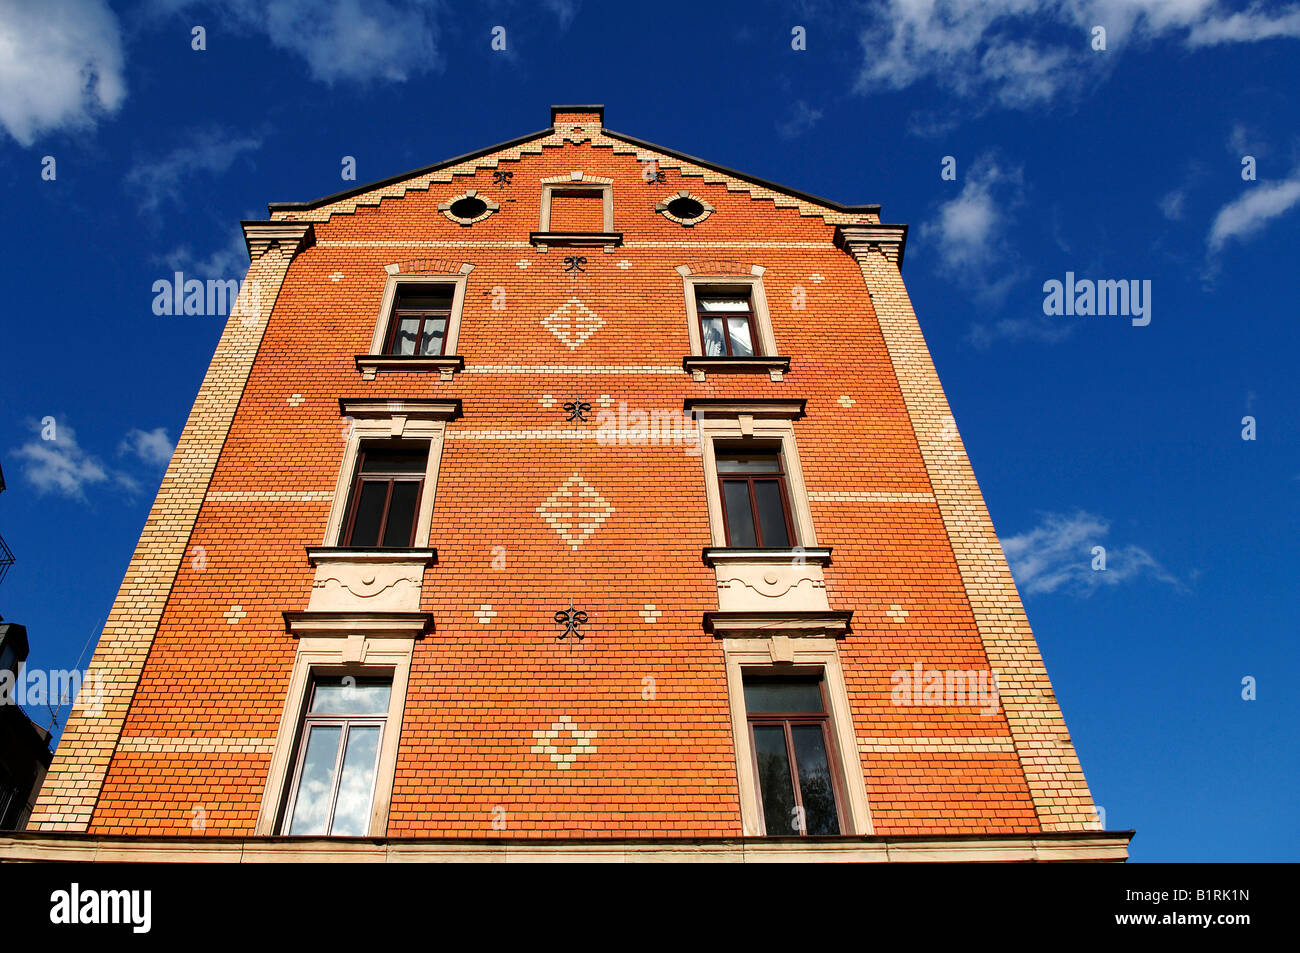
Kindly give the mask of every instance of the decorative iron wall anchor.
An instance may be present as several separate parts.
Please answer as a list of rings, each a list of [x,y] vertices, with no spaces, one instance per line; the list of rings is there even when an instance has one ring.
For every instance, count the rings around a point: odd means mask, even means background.
[[[591,410],[591,404],[579,398],[563,404],[563,409],[569,413],[567,421],[571,421],[578,420],[583,422],[587,422],[587,418],[583,415]]]
[[[512,184],[513,171],[496,170],[493,172],[494,184],[507,186]]]
[[[565,631],[558,635],[557,640],[564,640],[567,636],[572,635],[578,640],[584,640],[584,634],[577,627],[588,622],[588,614],[581,610],[574,610],[572,598],[568,610],[557,611],[554,616],[555,622],[565,626]]]
[[[584,256],[566,256],[563,260],[566,272],[580,272],[585,273],[585,265],[588,259]]]

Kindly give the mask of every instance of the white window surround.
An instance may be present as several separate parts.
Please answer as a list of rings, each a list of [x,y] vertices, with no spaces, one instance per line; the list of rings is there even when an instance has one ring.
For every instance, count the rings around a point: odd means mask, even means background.
[[[803,401],[793,401],[765,404],[740,401],[688,401],[688,408],[697,418],[702,438],[702,454],[712,547],[726,547],[726,536],[716,460],[715,444],[719,441],[740,445],[749,440],[779,442],[796,537],[794,545],[808,549],[818,546],[794,434],[794,418],[803,414]]]
[[[346,424],[341,431],[346,443],[322,546],[339,547],[361,445],[363,441],[397,438],[415,441],[428,441],[429,450],[419,508],[413,550],[427,547],[430,536],[431,522],[447,420],[460,415],[460,401],[412,400],[340,399],[340,412]]]
[[[305,637],[300,639],[273,751],[255,831],[258,836],[276,835],[294,765],[293,759],[312,677],[316,675],[354,675],[358,678],[391,675],[393,683],[376,772],[368,836],[384,836],[387,832],[390,803],[414,641],[413,634],[385,635],[365,632],[363,624],[354,632],[346,635]]]
[[[767,366],[772,380],[779,381],[789,366],[789,360],[780,357],[773,329],[762,277],[766,269],[758,265],[752,265],[749,274],[693,274],[688,265],[679,265],[674,269],[682,276],[690,353],[684,364],[696,380],[705,380],[706,369],[711,365],[713,371],[745,366]],[[759,354],[754,357],[726,360],[707,358],[704,352],[696,296],[699,287],[742,288],[749,292],[758,339]]]
[[[557,190],[572,190],[577,189],[598,190],[602,193],[603,233],[612,233],[614,229],[612,179],[584,175],[582,171],[575,171],[566,176],[551,177],[540,180],[541,189],[539,233],[551,233],[550,215],[552,193]]]
[[[777,674],[821,674],[826,686],[834,751],[843,785],[845,803],[841,805],[844,821],[843,835],[869,835],[873,833],[865,783],[856,741],[847,692],[836,643],[833,639],[778,636],[769,639],[729,638],[720,640],[724,655],[740,798],[743,835],[747,837],[763,836],[764,830],[742,681],[746,672]]]
[[[374,379],[378,370],[436,368],[443,372],[444,379],[449,379],[453,370],[463,367],[463,359],[458,356],[459,335],[469,276],[475,266],[465,262],[456,274],[421,274],[389,272],[385,286],[368,354],[356,356],[356,364],[365,379]],[[453,298],[446,332],[443,356],[415,357],[389,355],[384,353],[398,291],[402,285],[448,285],[453,287]],[[387,266],[391,269],[399,266]]]

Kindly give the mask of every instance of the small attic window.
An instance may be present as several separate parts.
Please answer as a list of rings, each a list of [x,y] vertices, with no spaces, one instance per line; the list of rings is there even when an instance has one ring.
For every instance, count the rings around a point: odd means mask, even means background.
[[[667,210],[677,217],[684,219],[693,219],[698,218],[704,214],[704,206],[698,201],[689,197],[678,197],[667,204]]]
[[[692,226],[705,219],[716,210],[710,205],[685,189],[668,198],[656,203],[655,210],[670,220],[686,227]]]
[[[487,205],[483,200],[477,197],[466,197],[451,203],[449,209],[454,217],[466,219],[475,219],[487,211]]]
[[[499,209],[499,204],[479,196],[476,190],[472,189],[438,205],[439,210],[450,220],[464,226],[472,225],[486,218]]]

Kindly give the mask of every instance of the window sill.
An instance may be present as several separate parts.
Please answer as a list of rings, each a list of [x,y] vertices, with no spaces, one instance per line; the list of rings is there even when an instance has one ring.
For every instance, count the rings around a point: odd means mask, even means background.
[[[780,381],[790,367],[790,358],[783,356],[754,356],[746,357],[689,355],[683,358],[682,367],[697,381],[705,380],[707,373],[748,373],[767,371],[773,381]]]
[[[849,633],[853,611],[783,611],[761,612],[731,611],[705,612],[702,617],[705,631],[719,638],[748,637],[769,638],[775,635],[823,636],[837,638]]]
[[[544,251],[549,245],[566,246],[603,246],[607,252],[623,244],[623,234],[619,232],[530,232],[529,242]]]
[[[368,639],[382,637],[417,638],[435,631],[432,612],[403,611],[358,612],[354,611],[309,611],[302,612],[282,612],[286,632],[296,637],[329,636],[363,636]]]
[[[702,551],[703,562],[710,567],[738,563],[754,563],[827,566],[831,561],[832,548],[828,547],[758,548],[728,547],[705,547]]]
[[[364,563],[376,564],[391,563],[418,563],[427,567],[437,563],[437,550],[432,548],[382,547],[306,547],[309,565],[316,567],[322,563],[335,562]]]
[[[372,380],[381,372],[427,372],[438,371],[441,380],[447,381],[452,380],[455,372],[463,370],[465,362],[463,356],[457,355],[433,356],[368,354],[354,356],[356,368],[365,380]]]

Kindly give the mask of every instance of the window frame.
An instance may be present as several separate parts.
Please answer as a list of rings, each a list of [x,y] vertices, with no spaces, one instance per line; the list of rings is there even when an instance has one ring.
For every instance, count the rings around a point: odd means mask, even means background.
[[[688,357],[709,359],[704,349],[702,325],[699,319],[700,310],[697,297],[713,288],[747,288],[749,294],[755,350],[753,357],[734,357],[728,359],[739,362],[749,362],[756,365],[784,364],[774,333],[763,278],[766,269],[759,265],[751,265],[748,274],[694,274],[688,265],[679,265],[675,269],[683,279],[683,299],[687,322],[689,349]],[[780,380],[781,369],[773,366],[774,380]]]
[[[781,446],[764,443],[747,448],[743,443],[724,440],[716,440],[713,449],[717,477],[725,546],[732,547],[732,526],[727,504],[725,483],[745,481],[748,490],[750,506],[750,517],[753,522],[753,532],[756,542],[753,548],[784,549],[799,545],[799,535],[796,529]],[[774,477],[780,493],[783,516],[787,534],[787,542],[776,546],[769,546],[764,543],[756,493],[754,486],[756,480],[772,480]],[[773,456],[777,471],[755,473],[723,472],[716,464],[718,454],[729,452],[733,449]]]
[[[391,679],[391,688],[372,799],[368,837],[383,837],[387,830],[414,643],[419,634],[412,631],[395,631],[356,617],[344,631],[302,635],[290,629],[298,644],[287,686],[255,830],[256,836],[275,836],[282,826],[295,774],[298,734],[309,706],[308,690],[314,678],[353,675],[359,678],[383,677]]]
[[[746,704],[746,721],[755,781],[759,821],[763,828],[762,836],[770,836],[766,830],[766,820],[754,732],[755,725],[783,727],[787,754],[796,806],[802,807],[803,802],[798,770],[798,759],[794,748],[792,727],[814,725],[821,728],[835,802],[837,826],[841,835],[845,832],[845,787],[835,738],[832,731],[830,700],[827,691],[824,670],[811,670],[775,671],[751,666],[742,669],[742,694],[744,684],[754,681],[787,677],[815,677],[822,702],[821,713],[807,712],[754,713],[749,711]],[[797,836],[810,836],[806,829],[795,832]]]
[[[815,548],[818,543],[794,433],[794,419],[804,413],[801,401],[779,402],[779,407],[759,402],[723,401],[722,407],[709,407],[709,400],[688,400],[685,406],[697,416],[702,440],[702,459],[712,547],[729,547],[716,455],[718,447],[730,448],[753,440],[750,446],[779,445],[785,480],[787,512],[793,523],[791,547]]]
[[[292,760],[292,773],[288,780],[286,801],[277,824],[279,836],[335,837],[368,835],[336,835],[330,832],[336,815],[339,791],[342,780],[342,765],[347,753],[347,743],[351,730],[356,727],[378,727],[380,734],[371,768],[373,775],[367,813],[373,811],[384,741],[387,734],[387,710],[382,714],[324,714],[311,712],[311,704],[319,681],[333,676],[316,670],[309,677],[306,697]],[[325,833],[293,835],[289,831],[299,797],[310,729],[318,725],[339,725],[342,729],[336,750],[330,797],[330,804]],[[388,679],[391,705],[392,681],[391,675]],[[376,677],[374,673],[368,673],[363,677],[370,679]]]
[[[453,287],[447,309],[421,308],[401,308],[401,290],[396,294],[383,351],[385,357],[445,357],[452,312],[454,308],[455,291]],[[402,321],[410,317],[417,317],[419,321],[416,338],[417,347],[422,340],[426,323],[432,318],[442,320],[443,326],[439,349],[434,353],[427,353],[417,350],[407,356],[396,351],[397,337]],[[435,282],[434,287],[447,287]]]
[[[743,837],[766,837],[756,765],[744,693],[745,675],[820,675],[829,731],[828,757],[839,768],[837,798],[841,836],[871,835],[873,830],[864,773],[836,639],[832,637],[801,635],[791,629],[788,634],[778,631],[763,638],[739,637],[720,637],[724,659],[738,783]]]
[[[385,266],[390,269],[386,280],[368,354],[363,356],[385,360],[412,360],[420,358],[448,358],[457,356],[469,274],[473,271],[474,265],[464,262],[457,273],[400,273],[391,270],[401,265]],[[452,288],[452,300],[440,355],[395,355],[389,352],[389,344],[395,338],[396,322],[395,308],[402,288],[407,285],[448,286]]]
[[[346,423],[342,430],[345,446],[321,546],[341,547],[352,501],[351,491],[362,443],[393,437],[412,442],[428,442],[429,449],[420,498],[417,502],[417,523],[412,549],[428,546],[447,419],[456,419],[460,413],[459,400],[440,401],[432,399],[396,400],[350,399],[344,398],[339,401],[340,413]]]
[[[395,548],[383,546],[395,483],[400,482],[417,482],[417,492],[411,528],[407,543],[398,548],[410,548],[415,545],[428,467],[428,456],[432,447],[425,445],[425,472],[405,471],[380,471],[373,474],[364,474],[363,469],[368,448],[372,451],[381,445],[376,440],[363,440],[358,447],[350,490],[347,514],[340,537],[340,546],[347,548],[366,549]],[[352,541],[361,495],[361,488],[365,483],[386,483],[388,488],[386,494],[377,537],[379,541],[375,546],[360,546]],[[410,445],[420,441],[400,441],[390,449],[415,449]]]
[[[702,351],[706,347],[705,342],[707,338],[704,330],[705,314],[701,298],[744,296],[747,306],[743,314],[747,324],[753,353],[746,355],[733,354],[729,322],[742,312],[719,312],[710,315],[710,319],[717,317],[722,320],[725,353],[721,355],[700,355],[738,359],[745,359],[771,356],[763,353],[763,344],[759,333],[754,307],[752,285],[740,285],[730,286],[719,284],[717,285],[702,285],[695,293],[696,310]],[[739,289],[733,291],[729,288]]]

